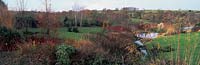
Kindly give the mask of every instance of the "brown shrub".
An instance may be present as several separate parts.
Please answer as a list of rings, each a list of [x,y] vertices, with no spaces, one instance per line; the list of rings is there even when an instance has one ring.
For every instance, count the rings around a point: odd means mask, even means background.
[[[91,41],[87,40],[81,40],[77,41],[77,40],[68,39],[64,41],[66,42],[64,43],[68,43],[67,44],[72,46],[76,48],[77,49],[79,53],[88,55],[94,52],[95,47],[96,47]]]
[[[54,52],[54,47],[52,47],[49,45],[48,44],[44,45],[37,45],[26,43],[28,44],[22,44],[18,45],[19,49],[18,51],[6,52],[0,52],[3,55],[0,55],[1,59],[0,57],[0,64],[5,65],[55,65],[56,57],[55,59]],[[4,55],[6,56],[1,56]]]
[[[18,45],[20,49],[18,49],[20,50],[16,53],[18,57],[16,57],[16,63],[13,64],[26,65],[54,65],[56,58],[55,60],[54,51],[54,47],[48,44],[39,44],[41,45],[35,44],[31,44],[30,43],[26,44]]]
[[[135,58],[137,58],[138,54],[137,56],[137,51],[135,47],[132,43],[131,35],[124,33],[126,34],[120,33],[109,33],[107,34],[98,34],[90,36],[89,35],[89,39],[98,47],[101,48],[105,51],[107,51],[109,55],[107,56],[111,55],[110,57],[119,57],[117,58],[125,57],[129,55],[135,55]],[[115,58],[111,58],[109,59],[113,59]],[[106,56],[108,55],[104,55]]]
[[[73,46],[77,49],[77,51],[72,57],[72,65],[87,65],[92,63],[93,62],[102,62],[104,64],[138,64],[139,59],[140,61],[140,56],[141,56],[140,52],[136,50],[136,48],[134,44],[132,44],[132,35],[125,33],[109,33],[103,34],[99,33],[97,34],[93,34],[85,35],[86,39],[87,40],[80,40],[78,41],[70,39],[65,40],[65,44],[66,43]]]

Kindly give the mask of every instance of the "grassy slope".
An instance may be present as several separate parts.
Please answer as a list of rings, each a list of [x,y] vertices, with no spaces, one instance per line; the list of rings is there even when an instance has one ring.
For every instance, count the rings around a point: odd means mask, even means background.
[[[151,42],[147,43],[150,48],[151,44],[157,44],[159,43],[161,47],[164,47],[170,45],[175,49],[175,51],[167,53],[162,53],[161,56],[162,58],[166,57],[164,58],[173,59],[177,59],[177,58],[179,55],[182,61],[186,61],[187,63],[192,65],[195,64],[195,65],[200,62],[200,33],[189,33],[185,34],[176,35],[165,37],[155,39]],[[180,46],[180,55],[176,54],[178,53],[178,46]]]

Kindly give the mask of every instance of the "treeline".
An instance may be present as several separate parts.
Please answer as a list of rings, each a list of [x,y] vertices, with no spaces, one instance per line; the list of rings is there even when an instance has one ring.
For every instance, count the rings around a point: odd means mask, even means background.
[[[198,11],[186,10],[188,11],[182,10],[171,11],[169,10],[148,10],[144,12],[142,12],[142,15],[141,19],[148,20],[151,22],[156,23],[166,22],[171,23],[178,23],[178,19],[184,19],[182,22],[183,24],[186,23],[184,24],[189,23],[194,24],[200,22],[200,12]]]
[[[126,8],[119,10],[120,9],[112,10],[107,9],[99,10],[87,10],[75,11],[69,10],[71,11],[55,12],[50,12],[30,11],[8,11],[6,6],[5,5],[1,5],[0,19],[1,25],[7,26],[19,29],[26,28],[30,28],[28,27],[35,28],[41,28],[39,27],[45,28],[49,28],[68,27],[94,27],[96,26],[101,27],[105,25],[105,24],[110,25],[115,25],[126,26],[130,24],[136,24],[144,22],[143,20],[145,20],[149,22],[150,23],[159,23],[163,22],[176,23],[182,18],[183,19],[185,19],[181,22],[186,24],[189,23],[194,24],[199,22],[200,20],[200,12],[198,11],[194,11],[190,10],[186,11],[176,11],[156,10],[139,10],[132,8]],[[141,21],[134,23],[131,23],[135,21],[135,20],[132,19],[137,19]]]
[[[110,24],[119,24],[123,22],[128,22],[129,17],[127,13],[118,11],[120,12],[118,12],[109,10],[104,11],[90,10],[82,10],[84,11],[77,12],[73,11],[63,12],[54,12],[48,13],[48,19],[45,18],[46,17],[46,13],[45,12],[27,11],[22,11],[24,12],[18,11],[10,11],[13,15],[13,24],[14,28],[20,29],[23,28],[29,27],[34,28],[43,27],[48,23],[43,23],[46,22],[48,20],[48,22],[50,25],[55,24],[59,24],[60,27],[68,27],[77,25],[79,27],[84,27],[103,26],[104,21],[105,22],[108,22]],[[55,20],[52,20],[53,19]]]

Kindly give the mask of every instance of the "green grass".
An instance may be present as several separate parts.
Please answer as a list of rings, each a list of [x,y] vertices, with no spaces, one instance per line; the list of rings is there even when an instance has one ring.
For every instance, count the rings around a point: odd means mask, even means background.
[[[100,32],[103,30],[99,27],[85,27],[83,28],[79,28],[80,33],[68,32],[67,33],[67,28],[61,28],[59,29],[59,33],[58,37],[60,38],[67,39],[77,39],[75,40],[83,39],[83,35],[91,33],[95,33]]]
[[[173,59],[177,59],[179,56],[182,61],[186,61],[188,65],[198,65],[200,61],[200,33],[187,33],[185,34],[179,34],[171,36],[164,37],[155,39],[151,42],[147,43],[147,46],[150,47],[153,45],[151,44],[160,44],[161,47],[163,47],[171,45],[173,49],[174,47],[175,51],[167,53],[162,53],[161,56],[162,58]],[[178,51],[178,45],[180,48]],[[179,51],[180,51],[179,55],[178,52]]]
[[[58,34],[56,35],[52,34],[55,36],[59,38],[66,39],[74,39],[78,40],[83,39],[83,35],[91,33],[95,33],[100,32],[102,31],[101,27],[85,27],[79,28],[79,33],[69,32],[68,33],[68,28],[64,27],[62,28],[58,28],[58,31],[57,29]],[[37,28],[29,28],[28,31],[33,32],[42,32],[40,33],[47,31],[45,29]],[[21,31],[26,31],[24,29],[22,30],[18,30]]]

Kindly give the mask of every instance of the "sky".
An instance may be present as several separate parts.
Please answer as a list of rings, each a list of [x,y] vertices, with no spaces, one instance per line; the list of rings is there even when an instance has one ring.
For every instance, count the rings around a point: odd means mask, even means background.
[[[73,7],[75,4],[79,6],[84,7],[84,9],[93,9],[100,10],[105,8],[108,9],[112,9],[119,8],[119,9],[123,7],[135,7],[141,9],[153,9],[170,10],[180,10],[178,9],[185,10],[200,10],[200,0],[51,0],[51,9],[54,11],[66,11],[74,9]],[[44,11],[44,0],[25,0],[26,6],[26,10],[31,10]],[[18,0],[3,0],[8,6],[10,10],[17,10],[18,8]]]

